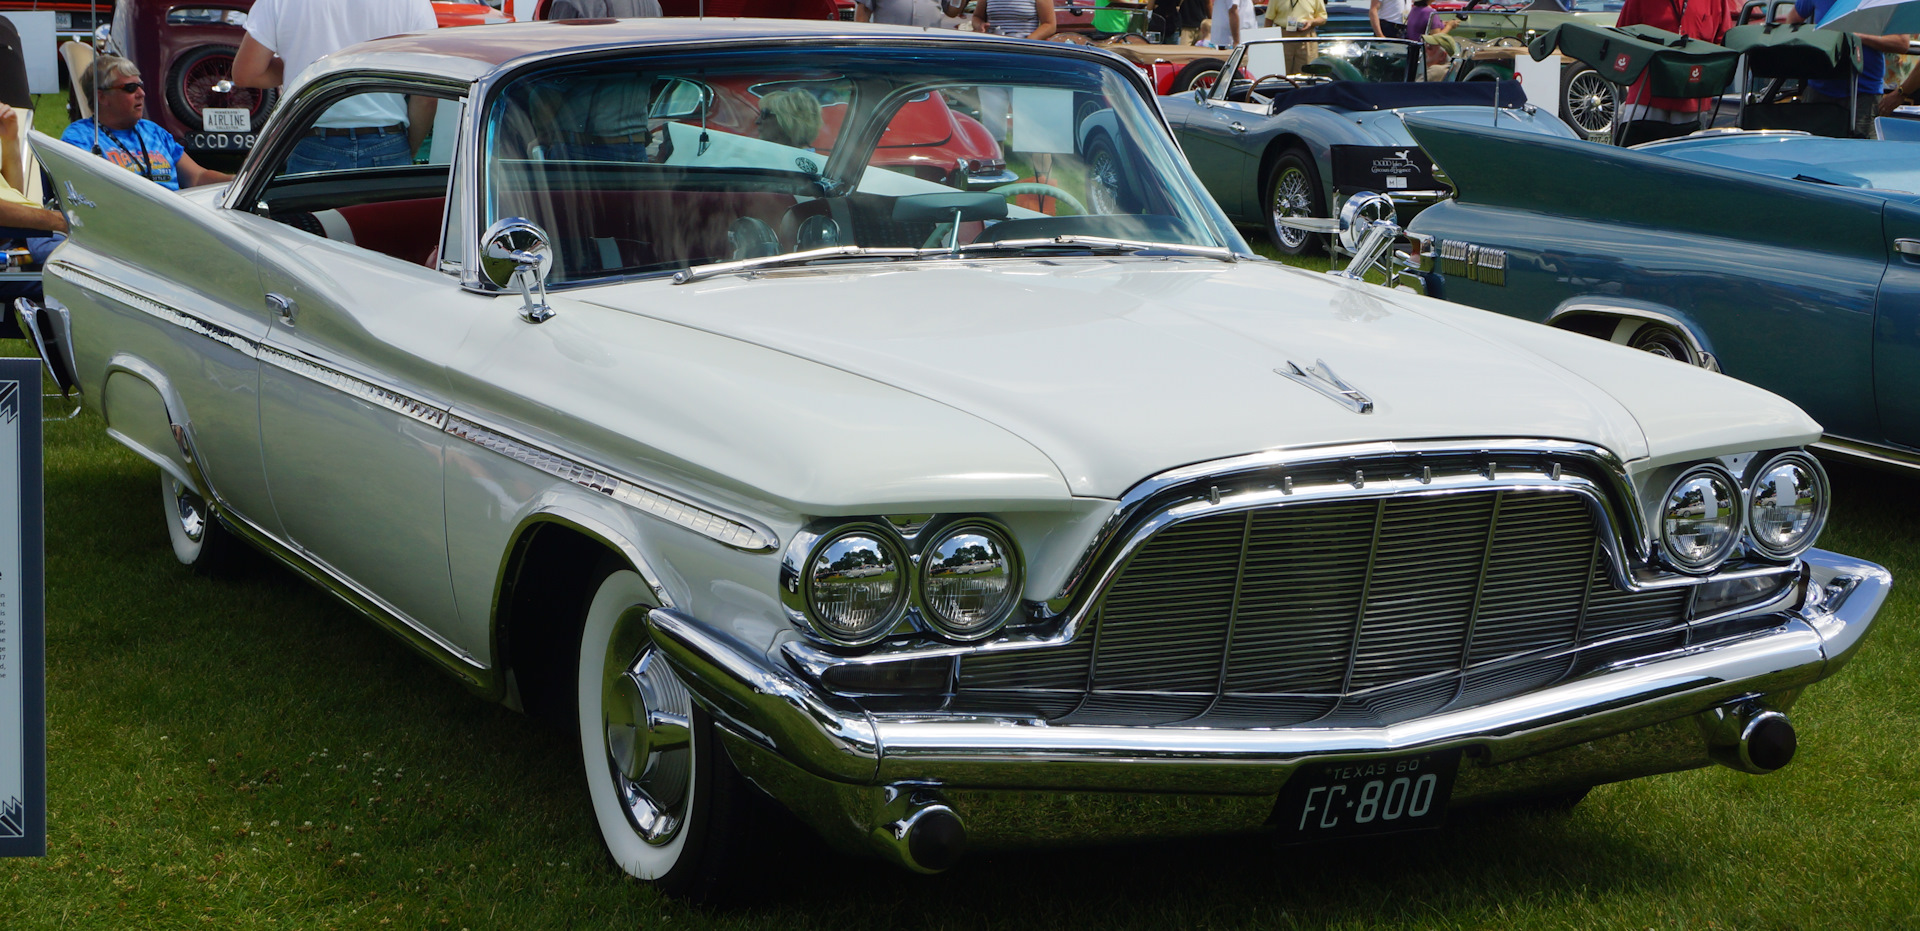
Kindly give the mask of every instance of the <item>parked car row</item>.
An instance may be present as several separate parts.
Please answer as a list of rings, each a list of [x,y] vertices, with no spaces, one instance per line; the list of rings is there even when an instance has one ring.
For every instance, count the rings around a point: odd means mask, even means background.
[[[1405,121],[1459,190],[1413,221],[1440,259],[1427,278],[1471,300],[1500,287],[1512,314],[1572,281],[1617,281],[1610,298],[1648,303],[1694,281],[1671,269],[1726,245],[1627,222],[1480,222],[1475,215],[1567,194],[1568,175],[1512,164],[1585,152],[1584,196],[1597,205],[1621,174],[1670,165],[1690,204],[1739,215],[1737,171],[1694,157],[1608,150],[1464,83],[1416,101],[1379,95],[1412,65],[1405,43],[1365,42],[1288,67],[1285,43],[1248,45],[1188,110],[1160,109],[1141,70],[1096,48],[822,22],[670,20],[524,24],[378,40],[325,59],[292,86],[231,185],[173,193],[43,136],[35,141],[74,230],[46,268],[46,304],[22,307],[51,372],[156,470],[167,533],[181,562],[211,570],[244,544],[269,552],[484,696],[566,723],[600,837],[621,869],[675,893],[711,893],[760,835],[748,795],[771,795],[834,845],[930,873],[992,845],[1258,831],[1304,842],[1433,827],[1461,808],[1532,798],[1566,806],[1600,783],[1712,764],[1766,774],[1795,757],[1794,699],[1854,656],[1891,584],[1882,568],[1816,547],[1832,494],[1813,448],[1823,425],[1780,395],[1612,341],[1257,258],[1232,223],[1279,201],[1240,190],[1216,204],[1213,175],[1288,166],[1307,205],[1354,177],[1438,192],[1441,178],[1383,136],[1322,143],[1326,151],[1202,146],[1195,122],[1226,117],[1268,140],[1267,123]],[[309,173],[285,171],[289,150],[339,94],[398,92],[436,99],[448,126],[423,165]],[[1798,231],[1847,268],[1830,278],[1774,279],[1750,295],[1815,305],[1837,289],[1866,315],[1874,215],[1900,236],[1905,199],[1767,178],[1766,204],[1829,204]],[[1810,329],[1782,309],[1715,351],[1729,366],[1791,353],[1775,370],[1868,371],[1845,353],[1808,357]],[[1347,248],[1379,253],[1395,218],[1354,208],[1339,227]],[[1774,244],[1725,256],[1711,285],[1809,253]],[[571,101],[625,101],[620,136],[594,131]],[[1582,244],[1632,241],[1650,242],[1609,266]]]

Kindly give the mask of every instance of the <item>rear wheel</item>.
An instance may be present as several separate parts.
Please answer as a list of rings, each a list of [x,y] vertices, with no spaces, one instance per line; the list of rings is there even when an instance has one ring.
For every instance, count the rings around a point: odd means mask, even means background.
[[[651,588],[631,568],[609,566],[593,589],[580,630],[576,685],[579,736],[589,796],[606,851],[622,870],[671,894],[701,899],[719,890],[733,855],[746,787],[715,742],[713,727],[650,638],[644,617],[654,604]]]
[[[1282,252],[1293,256],[1324,251],[1324,236],[1282,225],[1281,220],[1286,217],[1327,217],[1328,211],[1312,159],[1303,149],[1290,148],[1279,157],[1270,172],[1266,187],[1267,231],[1274,246]]]
[[[1618,104],[1618,88],[1603,78],[1590,66],[1575,61],[1564,66],[1562,80],[1563,96],[1559,114],[1564,121],[1591,141],[1605,141],[1610,139]]]
[[[1687,339],[1676,329],[1665,324],[1655,322],[1642,324],[1633,331],[1627,342],[1627,346],[1659,356],[1694,365],[1700,364],[1700,360]]]
[[[1176,74],[1170,86],[1170,93],[1176,94],[1186,92],[1196,85],[1210,87],[1218,78],[1222,62],[1211,59],[1195,59],[1184,66]]]
[[[178,561],[203,575],[221,575],[233,570],[240,556],[240,542],[216,519],[206,501],[195,491],[164,471],[161,475],[162,502],[171,544]]]

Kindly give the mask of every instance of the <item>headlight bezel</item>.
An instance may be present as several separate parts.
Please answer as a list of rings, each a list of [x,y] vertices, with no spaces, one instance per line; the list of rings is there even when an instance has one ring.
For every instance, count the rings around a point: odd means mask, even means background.
[[[1660,550],[1666,562],[1675,569],[1688,575],[1705,576],[1715,572],[1738,552],[1746,538],[1747,495],[1745,486],[1729,469],[1717,462],[1705,462],[1687,468],[1672,480],[1659,500],[1658,511],[1653,517]],[[1669,525],[1668,512],[1676,495],[1684,485],[1702,477],[1723,482],[1729,492],[1729,512],[1733,518],[1733,525],[1726,534],[1726,541],[1704,558],[1691,560],[1681,555]]]
[[[944,522],[922,535],[924,542],[913,556],[916,565],[913,601],[927,631],[945,639],[963,643],[977,642],[992,636],[1001,630],[1019,609],[1025,580],[1025,566],[1013,534],[996,522],[976,517],[964,517]],[[975,533],[997,543],[1008,579],[1006,603],[996,610],[997,616],[972,629],[959,629],[947,622],[932,604],[932,556],[946,541],[967,533]]]
[[[1026,577],[1025,558],[1014,533],[1001,522],[975,513],[911,518],[865,517],[817,521],[797,533],[787,544],[780,566],[779,596],[790,622],[813,642],[838,649],[861,650],[895,636],[913,635],[956,644],[976,643],[995,636],[1021,615]],[[814,605],[814,564],[819,555],[834,543],[853,535],[869,535],[882,542],[900,563],[906,590],[904,604],[889,611],[886,622],[853,637],[826,621]],[[968,529],[986,531],[1001,543],[1011,579],[1009,600],[992,620],[970,631],[935,622],[936,613],[927,606],[926,557],[938,544]]]
[[[1830,514],[1832,497],[1829,479],[1817,458],[1804,450],[1796,449],[1781,452],[1767,458],[1750,473],[1744,508],[1745,535],[1755,552],[1763,558],[1785,562],[1796,559],[1810,549],[1818,539]],[[1760,506],[1759,487],[1769,472],[1786,463],[1801,465],[1812,478],[1814,494],[1814,512],[1802,540],[1784,547],[1775,547],[1760,536],[1754,510]]]

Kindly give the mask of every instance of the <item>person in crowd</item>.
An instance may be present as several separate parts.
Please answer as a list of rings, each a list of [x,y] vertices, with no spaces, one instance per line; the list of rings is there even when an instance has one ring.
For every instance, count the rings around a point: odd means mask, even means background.
[[[1907,35],[1875,35],[1857,34],[1861,44],[1861,72],[1852,88],[1845,79],[1809,80],[1801,98],[1804,102],[1821,103],[1852,104],[1855,108],[1854,135],[1864,138],[1872,136],[1872,119],[1877,113],[1884,89],[1885,69],[1884,54],[1899,54],[1907,51],[1909,43]],[[1835,0],[1797,0],[1794,9],[1786,18],[1791,22],[1817,22],[1824,18]]]
[[[1460,19],[1433,17],[1421,37],[1423,44],[1422,48],[1425,60],[1427,81],[1444,81],[1454,56],[1459,52],[1458,40],[1449,34],[1459,23]]]
[[[1243,35],[1255,29],[1254,0],[1212,0],[1212,24],[1210,43],[1213,47],[1223,49],[1236,47],[1241,43]]]
[[[1369,8],[1369,19],[1375,36],[1387,38],[1405,38],[1407,20],[1409,13],[1409,0],[1371,0]]]
[[[1623,119],[1620,143],[1626,145],[1685,135],[1703,128],[1703,119],[1711,108],[1712,98],[1668,98],[1652,96],[1649,91],[1650,75],[1644,75],[1629,88],[1619,115]],[[1738,0],[1626,0],[1617,20],[1618,26],[1647,25],[1719,45],[1733,22],[1739,5]]]
[[[166,129],[144,118],[145,92],[139,69],[123,57],[102,54],[80,74],[78,92],[96,102],[95,117],[71,123],[62,135],[63,141],[89,151],[171,190],[232,180],[232,175],[198,165]]]
[[[1909,68],[1903,80],[1896,86],[1888,91],[1879,99],[1876,109],[1879,116],[1891,116],[1898,107],[1914,103],[1916,94],[1920,94],[1920,66],[1914,66]]]
[[[1425,35],[1431,26],[1434,16],[1434,11],[1431,6],[1431,0],[1412,0],[1411,7],[1407,17],[1404,38],[1416,41],[1423,41]]]
[[[232,80],[243,86],[264,88],[283,87],[320,57],[356,43],[387,36],[431,31],[438,26],[429,0],[257,0],[247,14],[245,34],[232,66]],[[341,100],[320,117],[288,158],[288,171],[303,172],[409,165],[431,127],[436,101],[427,97],[410,98],[399,94],[360,94]]]
[[[974,32],[1043,40],[1052,37],[1057,30],[1053,0],[978,0],[975,5],[972,21]]]
[[[946,18],[940,0],[854,0],[854,21],[859,22],[873,22],[885,24],[926,27],[939,27],[945,25]]]
[[[1270,0],[1265,15],[1268,25],[1281,27],[1285,38],[1311,38],[1317,36],[1317,29],[1327,21],[1328,16],[1324,0]],[[1287,46],[1285,50],[1285,66],[1289,74],[1301,73],[1305,64],[1318,56],[1317,43],[1305,42]]]
[[[820,105],[813,95],[804,90],[797,88],[770,93],[761,99],[761,107],[756,120],[756,129],[758,138],[790,147],[811,149],[822,124]]]
[[[1178,44],[1189,45],[1197,45],[1209,32],[1208,20],[1210,13],[1210,0],[1178,0],[1175,20],[1178,31]]]
[[[24,192],[25,161],[19,133],[21,120],[30,120],[31,112],[15,109],[0,101],[0,240],[18,241],[28,250],[32,266],[43,265],[52,249],[64,240],[68,225],[62,213],[46,209]],[[40,283],[35,280],[0,282],[0,298],[8,301],[19,296],[41,300]]]

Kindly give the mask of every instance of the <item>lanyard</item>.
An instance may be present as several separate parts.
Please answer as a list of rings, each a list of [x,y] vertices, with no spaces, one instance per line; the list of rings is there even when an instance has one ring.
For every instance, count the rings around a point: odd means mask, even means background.
[[[132,131],[140,148],[140,158],[138,170],[147,180],[154,181],[151,169],[150,154],[136,125]],[[126,154],[129,159],[133,158],[133,152],[123,141],[116,138],[113,130],[109,130],[104,134],[106,139]]]

